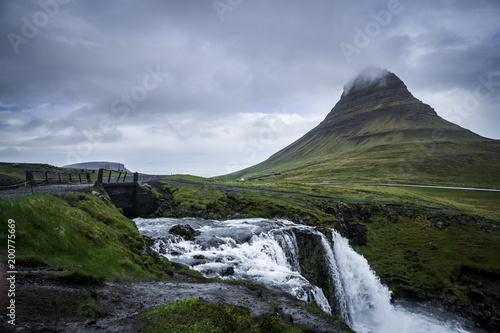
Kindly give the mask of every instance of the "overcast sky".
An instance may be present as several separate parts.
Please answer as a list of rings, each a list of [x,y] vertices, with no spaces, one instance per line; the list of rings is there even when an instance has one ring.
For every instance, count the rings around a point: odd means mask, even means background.
[[[341,96],[344,85],[366,67],[372,65],[388,69],[403,80],[415,97],[432,106],[443,117],[488,138],[500,139],[500,0],[454,1],[369,0],[361,1],[319,0],[184,0],[132,1],[46,0],[34,1],[2,0],[0,4],[0,161],[48,163],[59,166],[75,162],[107,160],[124,163],[131,170],[156,174],[187,173],[205,176],[221,175],[258,163],[296,140],[322,121]]]

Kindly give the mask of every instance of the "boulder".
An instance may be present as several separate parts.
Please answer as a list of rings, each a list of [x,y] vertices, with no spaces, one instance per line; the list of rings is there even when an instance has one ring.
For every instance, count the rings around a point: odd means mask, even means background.
[[[468,294],[469,299],[476,302],[482,302],[484,299],[485,295],[481,292],[475,289],[471,289]]]
[[[200,235],[200,232],[195,230],[189,225],[188,224],[182,225],[178,224],[180,225],[174,225],[169,231],[169,233],[173,234],[178,235],[184,238],[184,240],[188,240],[190,241],[194,240],[196,236]]]
[[[224,276],[230,276],[234,275],[234,269],[231,265],[230,267],[228,267],[224,270],[222,271],[221,275]]]

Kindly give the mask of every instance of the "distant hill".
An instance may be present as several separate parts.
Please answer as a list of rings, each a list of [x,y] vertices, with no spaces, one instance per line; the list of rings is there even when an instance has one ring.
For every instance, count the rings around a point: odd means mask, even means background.
[[[125,168],[124,164],[116,162],[96,161],[92,162],[87,162],[71,164],[63,166],[62,168],[84,169],[91,170],[97,170],[101,168],[119,171],[125,171],[130,173],[131,171]]]
[[[493,187],[500,188],[500,140],[496,140],[485,138],[439,117],[433,108],[417,99],[409,92],[405,84],[394,74],[382,69],[370,68],[346,85],[340,100],[321,123],[292,144],[271,156],[265,161],[256,165],[225,176],[231,179],[243,178],[248,179],[256,178],[266,174],[280,173],[279,178],[360,181],[390,183],[442,184]]]

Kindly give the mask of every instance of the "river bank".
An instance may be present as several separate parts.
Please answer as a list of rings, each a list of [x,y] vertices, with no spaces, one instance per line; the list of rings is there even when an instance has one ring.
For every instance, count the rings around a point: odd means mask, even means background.
[[[249,308],[251,316],[278,316],[284,322],[290,325],[302,325],[310,327],[310,332],[337,332],[341,333],[353,332],[338,320],[321,312],[305,302],[300,301],[284,293],[272,292],[261,286],[246,282],[214,282],[198,276],[194,276],[178,265],[174,265],[174,274],[170,280],[144,279],[106,281],[104,286],[86,286],[54,282],[52,277],[66,270],[54,267],[36,268],[20,268],[17,275],[16,318],[16,326],[9,325],[5,320],[0,323],[0,330],[7,332],[136,332],[145,323],[141,315],[148,310],[166,303],[192,297],[201,298],[209,302],[218,302]],[[94,315],[82,310],[82,299],[78,296],[86,292],[100,308],[99,313]]]

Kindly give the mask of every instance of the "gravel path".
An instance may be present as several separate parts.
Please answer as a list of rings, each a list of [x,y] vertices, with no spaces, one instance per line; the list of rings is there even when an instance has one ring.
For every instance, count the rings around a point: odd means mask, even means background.
[[[93,183],[89,184],[76,184],[54,185],[37,186],[32,188],[22,188],[10,190],[6,190],[0,191],[0,199],[9,199],[18,198],[34,194],[42,195],[46,195],[61,196],[71,193],[80,192],[85,192],[90,193]]]

